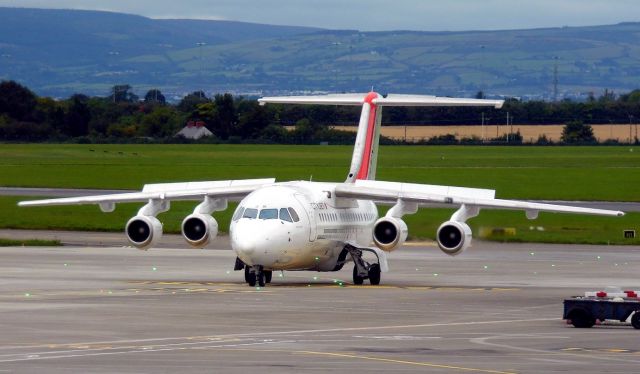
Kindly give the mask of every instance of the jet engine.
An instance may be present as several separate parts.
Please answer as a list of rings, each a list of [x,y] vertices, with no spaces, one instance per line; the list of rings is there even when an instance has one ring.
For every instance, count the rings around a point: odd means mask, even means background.
[[[162,223],[157,218],[150,216],[139,215],[131,218],[126,224],[125,231],[127,238],[132,245],[140,249],[146,249],[155,245],[161,237],[163,232]]]
[[[468,248],[471,242],[472,234],[470,227],[465,223],[454,221],[447,221],[442,224],[437,231],[437,240],[439,248],[445,253],[451,256],[458,255]]]
[[[384,217],[375,222],[373,233],[373,239],[376,246],[385,251],[389,252],[395,250],[403,244],[407,238],[408,230],[406,223],[400,219],[392,217]]]
[[[201,248],[207,245],[209,241],[217,236],[218,230],[218,223],[212,216],[198,213],[194,213],[185,218],[182,223],[182,234],[186,241],[192,246],[197,248]]]

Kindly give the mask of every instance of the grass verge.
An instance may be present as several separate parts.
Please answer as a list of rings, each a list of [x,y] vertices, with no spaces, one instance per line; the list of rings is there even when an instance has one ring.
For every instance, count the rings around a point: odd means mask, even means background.
[[[16,240],[12,239],[0,238],[0,247],[26,246],[63,246],[59,240],[48,240],[34,239]]]

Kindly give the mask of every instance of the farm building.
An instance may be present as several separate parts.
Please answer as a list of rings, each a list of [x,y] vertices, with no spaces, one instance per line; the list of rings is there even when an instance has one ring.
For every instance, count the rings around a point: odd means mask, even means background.
[[[203,137],[213,136],[213,133],[205,127],[205,123],[202,121],[189,121],[185,127],[174,136],[182,136],[188,139],[199,139]]]

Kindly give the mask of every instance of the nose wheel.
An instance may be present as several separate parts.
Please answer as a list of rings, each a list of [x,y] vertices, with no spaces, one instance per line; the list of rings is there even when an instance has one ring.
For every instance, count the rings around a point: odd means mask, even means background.
[[[246,265],[244,269],[245,281],[249,286],[254,287],[257,285],[260,287],[264,287],[267,283],[271,283],[272,277],[272,270],[263,270],[263,267],[258,265],[256,266],[250,266]]]

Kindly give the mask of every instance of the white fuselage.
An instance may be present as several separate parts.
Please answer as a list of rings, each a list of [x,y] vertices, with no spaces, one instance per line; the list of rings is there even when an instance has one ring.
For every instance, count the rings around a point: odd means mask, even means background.
[[[231,246],[238,256],[246,265],[261,265],[267,270],[306,270],[329,271],[335,270],[338,259],[347,242],[365,247],[371,244],[373,227],[378,217],[377,208],[371,200],[342,200],[334,196],[334,183],[308,182],[295,182],[281,183],[256,190],[244,198],[240,203],[234,214],[230,227]]]

